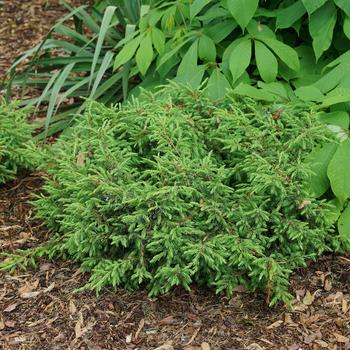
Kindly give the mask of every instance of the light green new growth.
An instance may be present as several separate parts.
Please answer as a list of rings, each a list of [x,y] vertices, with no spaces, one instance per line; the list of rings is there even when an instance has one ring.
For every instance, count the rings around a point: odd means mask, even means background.
[[[28,109],[18,108],[17,102],[8,104],[0,99],[0,185],[14,178],[19,168],[20,169],[31,168],[33,163],[32,157],[33,153],[30,149],[29,145],[32,144],[32,132],[35,128],[27,122],[28,113]]]
[[[326,202],[310,198],[304,187],[304,180],[311,172],[302,161],[318,143],[329,139],[329,134],[313,115],[299,107],[270,105],[265,106],[248,99],[238,101],[229,97],[223,102],[212,102],[206,96],[206,92],[172,86],[154,95],[143,94],[141,99],[121,108],[109,109],[98,103],[91,103],[81,121],[61,137],[53,149],[54,160],[44,189],[46,194],[35,202],[39,215],[56,234],[43,254],[71,257],[92,273],[89,286],[99,291],[105,285],[120,286],[133,289],[145,285],[152,296],[169,291],[173,286],[180,285],[187,289],[194,282],[231,294],[239,284],[251,290],[262,289],[271,295],[271,303],[288,300],[288,281],[290,272],[329,249],[333,235]]]

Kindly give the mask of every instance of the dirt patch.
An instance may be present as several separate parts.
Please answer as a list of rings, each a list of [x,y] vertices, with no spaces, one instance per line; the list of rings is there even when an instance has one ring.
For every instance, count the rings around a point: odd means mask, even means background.
[[[263,293],[249,293],[239,289],[231,299],[215,295],[212,291],[192,286],[191,293],[179,288],[167,294],[151,300],[144,291],[130,292],[123,290],[105,290],[99,298],[91,291],[75,292],[86,283],[88,276],[80,271],[72,262],[41,261],[37,268],[17,273],[0,273],[0,348],[7,349],[155,349],[161,346],[162,350],[181,349],[187,350],[214,349],[248,349],[252,350],[269,349],[350,349],[349,305],[350,301],[350,260],[347,256],[339,257],[327,256],[299,271],[292,278],[291,290],[296,297],[291,309],[281,305],[271,309],[266,306]],[[16,181],[0,189],[0,250],[8,252],[38,244],[47,238],[47,230],[35,219],[30,201],[33,197],[33,192],[39,192],[41,183],[40,174],[23,175]]]

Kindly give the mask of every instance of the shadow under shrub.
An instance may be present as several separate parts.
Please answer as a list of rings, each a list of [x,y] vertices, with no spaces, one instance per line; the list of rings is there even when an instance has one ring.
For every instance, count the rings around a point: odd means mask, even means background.
[[[32,139],[32,133],[35,127],[27,121],[27,119],[29,112],[28,108],[19,108],[16,102],[7,103],[0,98],[0,185],[15,178],[16,174],[19,169],[29,169],[33,167],[33,148],[30,146],[33,144]]]
[[[91,273],[89,287],[99,290],[106,285],[136,288],[141,285],[146,285],[152,296],[169,291],[175,284],[188,288],[193,281],[231,294],[236,286],[242,284],[250,290],[265,289],[270,303],[288,300],[288,279],[292,270],[331,248],[333,233],[327,202],[310,198],[303,181],[311,173],[302,161],[318,144],[330,138],[326,128],[318,123],[314,115],[296,106],[263,106],[250,99],[238,100],[228,97],[224,102],[212,102],[205,97],[205,92],[173,86],[152,95],[144,93],[141,99],[123,107],[111,109],[97,103],[91,103],[81,121],[62,136],[54,148],[44,195],[35,202],[39,215],[57,234],[47,248],[47,254],[72,257]]]

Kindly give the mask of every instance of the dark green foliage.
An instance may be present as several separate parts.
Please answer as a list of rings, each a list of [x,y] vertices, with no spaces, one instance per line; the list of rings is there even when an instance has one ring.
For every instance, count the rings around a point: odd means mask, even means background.
[[[0,99],[0,185],[14,178],[19,168],[20,169],[31,168],[33,164],[32,152],[30,146],[32,143],[32,132],[34,128],[27,120],[28,114],[28,109],[22,109],[18,108],[18,103],[14,103],[8,104]]]
[[[99,291],[104,285],[123,286],[131,289],[145,284],[152,295],[166,292],[176,285],[188,288],[193,281],[230,294],[237,285],[242,284],[252,290],[259,288],[271,293],[271,303],[288,299],[288,277],[293,270],[331,248],[332,234],[327,202],[312,199],[305,189],[304,180],[311,172],[303,161],[319,142],[330,140],[328,132],[315,118],[314,114],[306,112],[302,106],[262,105],[248,99],[237,101],[228,97],[224,102],[211,102],[203,91],[194,91],[184,88],[172,87],[155,95],[142,94],[142,99],[120,108],[109,109],[95,102],[89,105],[82,120],[62,136],[54,148],[44,195],[35,202],[39,216],[56,234],[43,254],[71,257],[92,273],[89,286]]]

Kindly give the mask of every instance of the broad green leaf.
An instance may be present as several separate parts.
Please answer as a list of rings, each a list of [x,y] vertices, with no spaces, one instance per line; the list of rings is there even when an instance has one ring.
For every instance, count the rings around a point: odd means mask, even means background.
[[[306,9],[301,0],[298,0],[298,1],[291,5],[287,7],[277,11],[276,29],[280,29],[289,28],[306,13]]]
[[[91,69],[89,86],[89,88],[92,83],[92,78],[95,71],[96,65],[99,58],[102,47],[103,44],[112,19],[116,8],[115,6],[108,6],[105,11],[98,35],[98,38],[95,50],[92,64]]]
[[[232,83],[235,83],[237,80],[243,73],[249,65],[251,60],[251,41],[250,39],[246,39],[238,44],[232,51],[229,61],[229,65],[232,76]]]
[[[314,86],[318,88],[321,92],[326,93],[337,87],[345,78],[350,76],[349,66],[350,62],[350,60],[349,60],[340,64],[325,74],[318,80],[313,84]]]
[[[334,0],[334,3],[345,12],[348,17],[350,17],[350,2],[347,0]]]
[[[278,70],[278,64],[277,60],[271,51],[261,42],[256,40],[255,43],[255,58],[256,62],[260,75],[264,81],[268,83],[274,81],[276,78]]]
[[[327,171],[329,164],[335,153],[338,145],[334,143],[328,143],[322,147],[315,150],[306,158],[305,162],[307,163],[314,174],[308,178],[305,185],[306,189],[310,193],[316,198],[322,196],[328,189],[330,185],[330,182],[327,175]]]
[[[198,40],[196,40],[190,47],[184,56],[178,68],[177,75],[177,81],[183,82],[190,81],[192,77],[195,73],[197,74],[197,78],[199,78],[201,73],[201,69],[199,69],[197,65],[198,57]]]
[[[333,111],[335,112],[331,112],[325,113],[327,112],[322,112],[318,114],[318,118],[322,123],[332,125],[336,125],[338,126],[344,130],[348,130],[349,128],[349,114],[345,111]]]
[[[327,68],[332,68],[337,66],[343,63],[350,64],[350,50],[349,50],[339,56],[335,59],[333,60],[324,67],[324,70],[327,70]]]
[[[328,1],[326,0],[302,0],[302,2],[308,13],[310,15],[325,4]]]
[[[337,17],[337,13],[336,8],[332,2],[328,2],[320,8],[310,16],[309,25],[309,29],[311,36],[313,39],[313,47],[317,61],[319,59],[323,52],[327,50],[330,46],[332,41],[333,35],[333,31],[336,23]]]
[[[350,101],[350,89],[337,88],[327,94],[320,105],[316,106],[316,109],[322,109],[341,103]]]
[[[343,29],[344,33],[349,40],[350,38],[350,19],[347,15],[344,20],[343,27]]]
[[[259,0],[228,0],[227,2],[227,6],[233,17],[242,29],[243,30],[245,29],[250,21],[253,17],[258,7]]]
[[[188,38],[179,44],[173,49],[169,51],[166,50],[166,53],[160,57],[160,58],[157,65],[157,70],[169,60],[175,55],[176,55],[181,48],[191,40],[192,40],[192,37],[188,37]]]
[[[141,42],[140,46],[136,54],[136,62],[139,69],[142,75],[145,75],[152,61],[153,57],[153,53],[152,42],[151,33],[149,32],[146,36]]]
[[[297,52],[294,49],[278,40],[268,38],[264,38],[260,40],[263,41],[270,49],[274,51],[277,56],[290,68],[296,71],[298,71],[300,66]]]
[[[211,26],[208,25],[203,28],[203,33],[212,39],[216,44],[219,43],[226,38],[229,34],[233,32],[237,26],[237,23],[232,19],[227,19],[215,24]]]
[[[198,57],[204,61],[211,62],[215,62],[216,60],[216,48],[215,44],[212,39],[207,36],[203,34],[204,35],[201,35],[199,39],[198,50]]]
[[[262,40],[265,38],[276,39],[276,35],[272,29],[268,26],[261,23],[253,19],[254,20],[251,20],[247,27],[248,32],[253,38],[257,39]]]
[[[165,36],[163,32],[159,29],[156,27],[152,27],[151,32],[153,45],[154,47],[160,55],[163,54],[165,45]]]
[[[201,66],[194,66],[191,71],[191,74],[189,74],[189,71],[183,72],[183,74],[177,75],[174,81],[184,84],[188,85],[193,88],[198,88],[202,82],[205,71],[205,66],[203,65],[199,65]]]
[[[297,88],[295,91],[295,95],[300,99],[304,101],[317,101],[315,102],[321,101],[324,97],[324,96],[321,91],[314,86],[305,86],[303,87]]]
[[[258,80],[257,86],[262,89],[260,90],[266,92],[276,96],[276,99],[283,100],[288,100],[289,96],[288,97],[288,92],[286,88],[288,85],[281,82],[280,81],[276,82],[266,83],[259,81]]]
[[[241,83],[233,90],[234,93],[242,96],[246,96],[259,100],[263,101],[272,102],[276,101],[276,97],[272,94],[268,92],[256,88],[252,86],[247,84]]]
[[[337,198],[333,198],[333,199],[327,202],[328,207],[329,205],[328,211],[326,214],[327,218],[329,219],[331,224],[333,224],[337,222],[342,211],[343,207],[343,206],[339,201]]]
[[[121,66],[127,62],[133,57],[143,38],[143,37],[144,36],[140,35],[133,39],[123,47],[116,57],[114,64],[114,70],[118,69]]]
[[[337,125],[332,124],[328,124],[327,127],[330,130],[334,133],[336,134],[336,136],[340,142],[344,142],[343,141],[348,139],[348,130],[345,131],[345,130]]]
[[[213,71],[209,78],[207,86],[208,96],[214,100],[223,98],[225,96],[227,88],[229,90],[231,86],[226,78],[219,68],[218,67],[213,70]]]
[[[350,242],[350,204],[348,204],[346,208],[340,216],[338,221],[338,225],[339,237],[340,239],[346,246],[348,249]]]
[[[190,6],[190,18],[193,19],[205,6],[211,2],[211,0],[194,0],[194,1]]]
[[[336,197],[343,203],[350,197],[350,140],[348,139],[341,143],[340,143],[328,167],[327,173],[330,181],[332,190]]]
[[[221,7],[221,3],[216,3],[215,5],[210,8],[201,15],[195,18],[201,21],[206,25],[210,23],[210,22],[219,18],[231,16],[229,11],[225,8]]]

